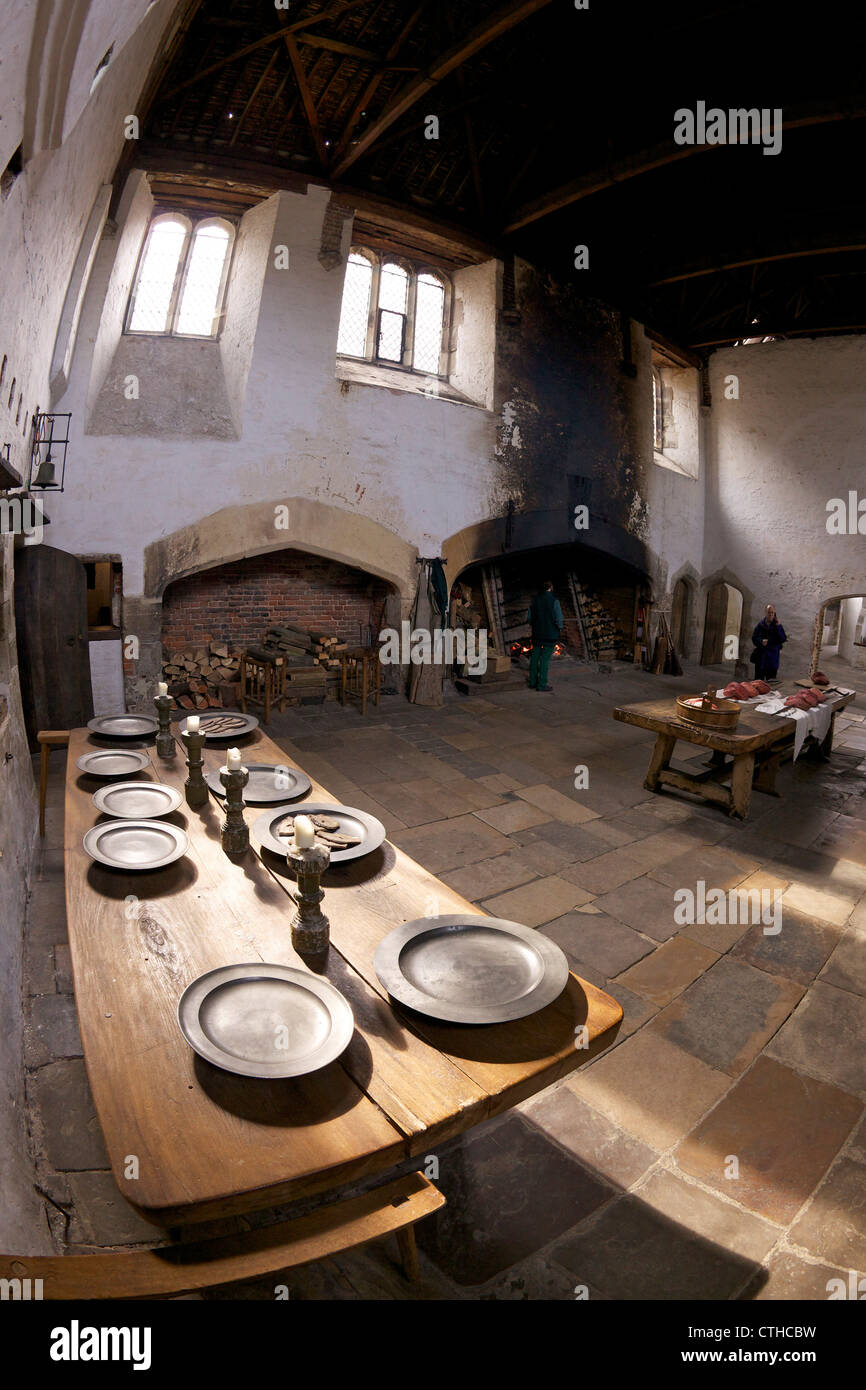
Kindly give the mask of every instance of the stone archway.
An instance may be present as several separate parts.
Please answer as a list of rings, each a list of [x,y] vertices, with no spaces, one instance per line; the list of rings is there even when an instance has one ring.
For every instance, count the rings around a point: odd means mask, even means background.
[[[700,578],[696,570],[688,563],[673,576],[670,594],[671,608],[670,628],[675,648],[681,658],[689,659],[696,650],[700,640],[703,615],[699,602]]]
[[[288,498],[280,501],[225,508],[153,542],[144,551],[144,598],[160,598],[168,584],[204,569],[276,550],[297,549],[367,571],[391,583],[405,603],[413,599],[415,591],[417,550],[379,523],[361,515],[305,498]]]
[[[408,617],[417,586],[417,549],[377,522],[353,512],[305,498],[288,498],[276,501],[222,509],[151,543],[144,550],[144,583],[142,595],[124,597],[124,634],[136,637],[138,656],[134,669],[125,676],[127,708],[152,710],[152,695],[162,670],[162,598],[167,585],[202,571],[266,553],[285,550],[302,551],[367,572],[386,581],[394,589],[394,611],[387,616],[387,623],[398,626],[401,618]]]
[[[818,610],[813,625],[813,637],[810,658],[809,671],[813,672],[819,669],[826,609],[831,604],[840,600],[854,599],[866,596],[866,583],[860,592],[840,594],[835,594],[823,601]]]

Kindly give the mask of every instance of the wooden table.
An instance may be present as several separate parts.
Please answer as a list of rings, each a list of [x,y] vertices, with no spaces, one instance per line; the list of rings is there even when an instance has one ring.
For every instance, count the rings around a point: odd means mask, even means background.
[[[437,1023],[392,1007],[373,969],[374,948],[395,925],[427,913],[432,895],[440,913],[480,911],[388,842],[369,857],[329,869],[325,883],[332,944],[325,974],[350,1002],[357,1028],[343,1057],[310,1076],[280,1081],[250,1080],[219,1070],[195,1056],[180,1033],[175,1011],[183,990],[198,974],[221,965],[259,960],[305,968],[290,946],[291,880],[271,871],[251,849],[235,863],[220,849],[221,806],[213,796],[200,813],[185,806],[169,818],[189,831],[189,853],[163,870],[130,875],[92,862],[82,848],[82,835],[100,819],[90,799],[99,784],[76,769],[77,757],[94,745],[84,728],[70,735],[66,797],[65,856],[68,923],[78,1013],[86,1065],[115,1180],[122,1193],[148,1220],[175,1225],[252,1209],[324,1191],[391,1168],[519,1102],[569,1072],[612,1041],[623,1011],[615,1000],[573,975],[558,1000],[525,1020],[477,1028]],[[246,760],[297,766],[258,729],[242,743]],[[141,777],[182,787],[186,772],[183,754],[164,762],[150,749],[152,768]],[[220,765],[225,755],[206,749],[206,768]],[[314,781],[310,798],[336,801]],[[588,1047],[575,1046],[585,1026]],[[248,823],[265,808],[248,808]]]
[[[749,813],[752,788],[777,797],[775,778],[781,763],[793,756],[795,730],[793,721],[784,716],[763,714],[744,704],[735,731],[729,732],[709,729],[682,719],[677,714],[676,697],[672,694],[659,699],[617,707],[612,712],[616,720],[653,731],[657,736],[644,784],[649,791],[658,792],[664,784],[695,793],[725,808],[730,816],[746,820]],[[677,741],[700,745],[712,751],[712,764],[699,774],[691,774],[669,768]],[[832,747],[836,714],[856,698],[852,695],[829,694],[826,701],[832,710],[829,730],[820,747],[823,755],[829,757]]]

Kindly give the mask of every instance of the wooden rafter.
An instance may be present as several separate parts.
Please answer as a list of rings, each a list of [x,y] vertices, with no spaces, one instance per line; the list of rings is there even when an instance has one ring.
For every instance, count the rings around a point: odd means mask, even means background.
[[[321,167],[327,167],[327,153],[318,118],[316,107],[295,37],[286,26],[283,36],[295,76],[308,125],[310,130]]]
[[[484,196],[478,148],[469,110],[464,108],[463,115],[464,128],[472,175],[476,202],[479,215],[484,216]],[[461,98],[466,99],[466,84],[465,73],[462,67],[457,70],[456,77]],[[446,9],[446,17],[453,42],[457,41],[454,33],[453,14],[452,9]]]
[[[170,89],[163,95],[167,99],[192,86],[260,48],[276,42],[287,34],[291,35],[303,33],[311,28],[331,19],[338,19],[350,10],[369,3],[369,0],[349,0],[349,3],[333,6],[317,15],[290,23],[284,18],[280,28],[232,52],[207,68],[198,72],[192,77]],[[284,17],[285,12],[278,11],[279,16]]]
[[[566,183],[527,203],[512,215],[504,231],[512,233],[565,207],[621,182],[701,153],[729,147],[725,145],[678,145],[667,141],[650,148],[627,156],[603,168],[592,171]],[[841,108],[820,102],[791,112],[782,120],[782,129],[787,131],[829,122],[863,118],[866,114],[866,108],[860,105]]]
[[[824,325],[795,328],[761,327],[760,337],[778,337],[813,336],[820,334],[863,333],[866,329],[866,323],[860,323]],[[742,330],[725,337],[693,344],[693,348],[702,350],[721,347],[737,341],[743,337]]]
[[[329,50],[342,55],[355,57],[363,61],[378,65],[381,61],[380,55],[370,50],[359,47],[337,40],[304,32],[298,34],[298,42],[305,46]]]
[[[682,281],[758,265],[817,256],[866,251],[866,242],[847,243],[813,247],[721,262],[669,276],[651,283],[650,288],[657,288]]]
[[[360,136],[334,163],[334,175],[339,177],[376,142],[379,136],[406,112],[427,92],[493,41],[548,5],[551,0],[511,0],[489,16],[441,54],[421,74],[410,80]]]
[[[359,117],[380,84],[384,73],[384,69],[374,74],[365,84],[353,106],[337,145],[334,155],[334,162],[339,162],[349,145]],[[425,7],[426,0],[422,0],[403,26],[385,57],[385,62],[390,63],[398,56],[404,42],[420,17]]]
[[[235,144],[251,108],[268,77],[277,59],[278,52],[275,48],[254,87],[236,123],[230,142],[231,147]]]

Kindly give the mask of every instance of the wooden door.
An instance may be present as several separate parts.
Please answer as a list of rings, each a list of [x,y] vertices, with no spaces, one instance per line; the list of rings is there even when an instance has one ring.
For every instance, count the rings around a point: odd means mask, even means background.
[[[35,734],[40,729],[66,730],[82,726],[94,715],[89,660],[85,567],[75,556],[43,544],[20,547],[15,553],[15,614],[19,667],[25,723],[31,749],[36,747]]]
[[[689,613],[689,590],[686,582],[681,579],[676,582],[673,593],[671,621],[671,634],[675,649],[681,655],[685,655]]]
[[[727,586],[722,582],[717,584],[708,592],[701,659],[701,664],[708,665],[719,664],[723,659],[725,630],[727,615]]]

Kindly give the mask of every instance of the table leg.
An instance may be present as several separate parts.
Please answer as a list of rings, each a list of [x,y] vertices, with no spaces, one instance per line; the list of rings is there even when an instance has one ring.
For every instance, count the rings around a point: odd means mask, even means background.
[[[754,778],[754,789],[777,798],[782,794],[776,789],[775,779],[781,763],[782,752],[769,756],[757,766]]]
[[[833,747],[835,727],[836,711],[831,712],[830,725],[826,736],[820,745],[820,752],[823,758],[829,759]]]
[[[657,791],[659,784],[659,773],[668,768],[676,741],[676,736],[658,733],[655,745],[644,784],[645,788],[651,791]]]
[[[418,1276],[419,1270],[416,1240],[413,1226],[409,1226],[397,1232],[397,1239],[400,1256],[406,1278],[411,1281],[415,1280]]]
[[[754,771],[755,756],[752,752],[738,755],[734,759],[731,786],[731,803],[729,815],[745,820],[748,816],[750,804]]]

